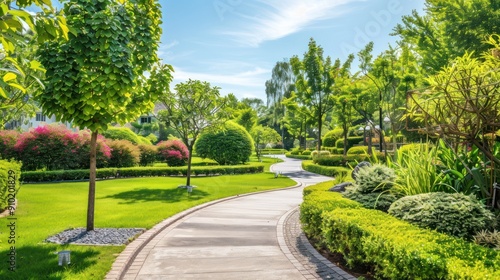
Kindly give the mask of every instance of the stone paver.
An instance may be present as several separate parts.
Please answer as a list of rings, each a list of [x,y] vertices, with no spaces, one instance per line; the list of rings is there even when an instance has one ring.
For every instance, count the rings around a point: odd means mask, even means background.
[[[298,206],[302,200],[302,190],[304,186],[332,179],[304,171],[300,168],[300,161],[284,158],[285,162],[273,165],[272,170],[294,179],[301,186],[277,191],[266,192],[229,198],[205,204],[176,215],[157,225],[127,246],[117,259],[106,279],[284,279],[355,279],[329,262],[316,252],[302,233],[298,219]]]

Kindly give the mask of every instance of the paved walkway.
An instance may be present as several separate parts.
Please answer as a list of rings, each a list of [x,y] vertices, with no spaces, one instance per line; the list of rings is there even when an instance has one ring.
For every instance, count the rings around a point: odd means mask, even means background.
[[[115,262],[106,279],[241,279],[356,279],[329,262],[313,249],[300,229],[298,218],[298,206],[302,200],[302,190],[305,186],[332,179],[331,178],[303,171],[299,160],[288,159],[283,156],[278,156],[286,161],[273,165],[271,170],[293,179],[299,183],[300,187],[229,198],[202,205],[176,215],[160,223],[128,245]]]

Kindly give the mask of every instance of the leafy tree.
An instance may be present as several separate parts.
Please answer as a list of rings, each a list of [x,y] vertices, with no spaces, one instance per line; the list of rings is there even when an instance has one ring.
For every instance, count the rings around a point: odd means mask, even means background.
[[[418,74],[415,65],[415,59],[406,45],[401,44],[399,51],[391,47],[378,56],[373,62],[372,59],[373,42],[370,42],[363,50],[358,53],[361,71],[376,89],[378,96],[379,121],[380,151],[382,151],[383,135],[383,120],[387,116],[392,130],[394,146],[396,143],[396,136],[403,127],[403,123],[400,120],[404,113],[403,108],[406,102],[406,92],[410,89],[416,86],[417,78]]]
[[[167,93],[162,96],[161,100],[167,109],[159,112],[158,115],[159,120],[165,123],[167,127],[171,127],[178,133],[181,140],[185,143],[188,148],[189,153],[188,162],[186,186],[190,186],[191,170],[191,162],[193,147],[201,133],[206,129],[217,126],[225,121],[222,115],[227,103],[227,98],[221,97],[219,91],[219,87],[212,87],[208,82],[204,82],[197,80],[188,80],[187,82],[176,84],[174,93]]]
[[[398,24],[394,30],[394,35],[399,35],[403,41],[409,44],[417,53],[424,71],[429,74],[435,73],[455,58],[463,55],[467,52],[474,57],[479,56],[489,48],[483,43],[489,35],[500,34],[500,2],[490,0],[471,0],[465,1],[443,0],[426,0],[425,14],[423,16],[414,10],[411,15],[403,16],[401,24]]]
[[[494,48],[484,53],[482,58],[476,58],[471,54],[467,53],[462,57],[456,59],[447,67],[427,79],[430,87],[422,91],[415,91],[410,95],[411,99],[407,115],[413,119],[420,122],[421,128],[430,135],[453,141],[457,145],[462,143],[474,145],[487,157],[490,162],[500,165],[500,159],[495,155],[491,136],[500,128],[500,97],[498,93],[500,88],[500,75],[498,71],[500,64],[500,36],[491,36],[489,42]]]
[[[334,81],[331,73],[332,67],[336,68],[340,67],[340,61],[336,60],[336,65],[332,66],[330,57],[324,59],[323,54],[323,49],[311,38],[309,43],[309,47],[302,60],[295,56],[290,59],[290,63],[292,67],[295,77],[296,97],[301,103],[310,108],[314,115],[317,128],[317,150],[321,149],[321,138],[323,122],[326,115],[333,108],[334,102],[332,94],[332,88]]]
[[[258,159],[260,160],[262,154],[261,151],[263,145],[270,143],[275,143],[281,141],[281,136],[273,129],[272,128],[259,125],[260,126],[255,126],[250,132],[251,135],[254,141],[255,149]]]
[[[136,134],[130,129],[126,127],[108,127],[108,129],[107,130],[102,132],[102,134],[105,138],[109,139],[113,139],[117,140],[118,139],[123,140],[127,140],[134,144],[138,145],[140,141],[137,134]]]
[[[354,55],[349,55],[348,59],[341,67],[337,67],[332,70],[336,81],[334,88],[335,97],[334,98],[335,102],[333,108],[333,113],[341,127],[343,131],[342,135],[344,140],[344,149],[343,154],[346,155],[349,146],[347,138],[349,130],[354,118],[359,114],[355,109],[356,106],[357,96],[361,91],[353,82],[354,77],[351,77],[350,72],[351,63],[354,59]],[[339,63],[336,63],[337,66]]]
[[[135,119],[142,113],[151,110],[160,92],[152,89],[167,86],[171,79],[168,66],[158,66],[152,69],[153,64],[158,61],[156,54],[161,33],[160,24],[161,14],[158,3],[152,0],[77,0],[65,3],[64,8],[68,24],[72,29],[68,41],[60,41],[46,42],[39,50],[40,60],[46,69],[46,87],[44,93],[36,97],[46,114],[55,116],[60,121],[68,121],[81,128],[86,127],[92,131],[90,147],[90,175],[87,220],[87,231],[94,230],[94,214],[96,159],[96,142],[98,133],[107,129],[108,124],[116,122],[123,123]],[[146,70],[151,72],[148,83],[143,75]],[[163,79],[154,79],[160,75]]]
[[[300,146],[306,149],[307,128],[314,124],[314,117],[310,109],[298,100],[297,96],[294,91],[290,97],[283,100],[283,103],[287,108],[285,116],[283,121],[285,127],[293,136],[299,138]]]
[[[292,91],[294,87],[294,77],[293,73],[292,68],[289,61],[285,60],[276,63],[272,70],[272,76],[270,80],[266,81],[266,91],[268,109],[269,107],[272,111],[272,121],[271,125],[277,129],[281,129],[282,138],[284,138],[284,130],[282,121],[285,113],[285,107],[282,103],[283,99],[290,97]]]
[[[248,162],[251,155],[254,143],[250,134],[240,125],[231,121],[227,121],[220,129],[207,131],[200,135],[195,147],[196,153],[199,157],[212,159],[221,165],[229,165],[242,164]]]
[[[257,119],[257,114],[255,110],[251,108],[247,108],[249,109],[243,109],[238,112],[238,116],[234,121],[244,127],[249,133],[252,129],[257,123],[258,117]]]

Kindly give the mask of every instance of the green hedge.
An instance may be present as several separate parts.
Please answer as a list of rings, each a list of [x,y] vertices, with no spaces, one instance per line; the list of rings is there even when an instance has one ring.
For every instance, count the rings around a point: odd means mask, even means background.
[[[349,175],[348,174],[352,171],[349,169],[344,167],[334,166],[323,166],[315,164],[313,161],[308,160],[302,162],[302,168],[307,171],[318,174],[327,176],[331,176],[333,177],[338,175],[343,176]]]
[[[274,155],[275,154],[285,154],[287,151],[284,149],[261,149],[262,156],[263,155],[270,154]]]
[[[14,161],[0,160],[0,212],[6,208],[6,207],[15,203],[16,195],[19,189],[20,185],[21,167],[21,163]]]
[[[323,146],[322,149],[323,150],[329,151],[330,153],[335,154],[341,154],[343,153],[343,149],[338,149],[335,147],[329,147]]]
[[[363,137],[361,136],[354,136],[352,137],[348,137],[347,140],[348,148],[352,147],[352,146],[360,144],[363,140]],[[341,138],[336,141],[335,146],[336,148],[342,150],[343,152],[344,144],[344,140],[345,139]]]
[[[361,264],[372,267],[377,278],[396,279],[500,279],[500,253],[492,249],[485,248],[463,240],[414,226],[380,211],[365,209],[355,202],[342,197],[341,194],[325,191],[316,185],[304,189],[304,201],[301,205],[301,219],[304,231],[309,237],[317,238],[333,252],[341,252],[349,265]]]
[[[287,158],[292,158],[304,160],[308,160],[312,159],[312,156],[310,155],[295,155],[291,153],[287,153],[285,154]]]
[[[99,179],[115,178],[134,177],[171,176],[185,176],[187,172],[187,166],[182,167],[141,167],[119,168],[110,168],[98,169],[96,177]],[[78,180],[87,180],[89,177],[89,170],[63,170],[61,171],[37,171],[23,172],[21,178],[21,182],[46,182],[55,181]],[[259,164],[253,165],[219,166],[193,166],[191,171],[193,176],[229,175],[238,174],[248,174],[264,172],[264,166]]]

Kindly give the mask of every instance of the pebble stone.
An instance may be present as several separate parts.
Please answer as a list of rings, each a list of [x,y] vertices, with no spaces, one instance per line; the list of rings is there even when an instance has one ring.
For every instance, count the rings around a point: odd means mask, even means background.
[[[69,229],[50,237],[46,239],[46,242],[61,244],[69,244],[92,245],[120,245],[127,244],[137,235],[145,231],[143,228],[98,228],[92,231],[88,231],[84,228],[76,228],[74,229]]]

